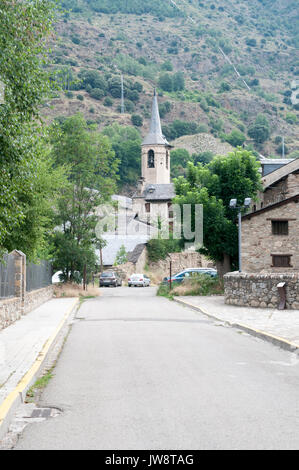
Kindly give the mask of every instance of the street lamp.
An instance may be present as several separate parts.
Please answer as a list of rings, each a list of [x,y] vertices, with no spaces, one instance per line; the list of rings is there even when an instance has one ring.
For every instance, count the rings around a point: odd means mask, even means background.
[[[241,213],[242,209],[247,208],[250,206],[251,202],[251,198],[245,198],[244,204],[240,206],[237,205],[237,199],[231,199],[229,205],[230,209],[234,209],[238,210],[238,245],[239,265],[239,272],[242,272],[242,268],[241,243]]]

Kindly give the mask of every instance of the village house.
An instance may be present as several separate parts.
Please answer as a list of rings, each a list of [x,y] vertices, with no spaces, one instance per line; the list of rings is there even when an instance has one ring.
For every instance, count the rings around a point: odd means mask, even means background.
[[[259,203],[253,205],[253,211],[242,218],[242,267],[245,272],[282,272],[299,271],[299,165],[299,158],[262,177],[262,182],[264,190],[259,196]]]
[[[260,194],[258,203],[254,203],[249,214],[242,217],[242,272],[229,273],[224,276],[225,300],[226,304],[266,308],[299,309],[299,158],[267,174],[262,178],[263,190]]]

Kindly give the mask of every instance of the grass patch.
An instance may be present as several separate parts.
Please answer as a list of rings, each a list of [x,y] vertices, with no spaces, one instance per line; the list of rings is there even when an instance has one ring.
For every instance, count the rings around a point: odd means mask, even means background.
[[[85,299],[96,297],[100,295],[100,290],[98,287],[91,285],[87,285],[87,290],[83,290],[83,286],[73,283],[60,283],[54,286],[54,297],[59,298],[68,298],[79,297],[80,301],[83,297],[83,301]]]
[[[175,296],[198,296],[219,295],[223,295],[224,291],[223,281],[218,278],[212,278],[208,276],[204,275],[200,275],[195,278],[186,280],[181,283],[176,285],[174,284],[171,291],[169,285],[161,284],[160,285],[157,291],[157,295],[166,297],[171,299]]]
[[[171,289],[170,291],[169,285],[164,284],[160,284],[157,291],[156,295],[158,296],[162,296],[168,298],[172,300],[173,299],[173,295]]]
[[[46,372],[43,376],[36,380],[36,382],[30,388],[27,392],[25,400],[26,403],[30,403],[34,401],[37,392],[40,392],[48,385],[49,381],[54,377],[53,373],[54,365],[50,370]]]

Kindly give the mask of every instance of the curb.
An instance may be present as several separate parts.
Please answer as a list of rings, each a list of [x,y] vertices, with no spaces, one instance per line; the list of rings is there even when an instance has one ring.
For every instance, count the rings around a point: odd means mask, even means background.
[[[232,323],[228,320],[224,320],[208,312],[200,306],[196,306],[186,301],[179,299],[174,299],[174,301],[190,308],[196,311],[198,311],[212,319],[217,320],[226,324],[234,328],[240,329],[253,336],[264,340],[270,342],[275,345],[285,350],[299,354],[299,345],[298,345],[287,340],[263,331],[255,329],[246,325],[239,323]]]
[[[65,325],[69,317],[73,311],[79,304],[79,299],[75,299],[72,305],[68,309],[52,336],[48,338],[33,364],[27,372],[19,382],[15,389],[8,395],[0,405],[0,439],[4,437],[9,427],[11,418],[14,411],[20,404],[24,402],[24,399],[29,388],[35,383],[41,368],[49,353],[57,337],[62,329]]]

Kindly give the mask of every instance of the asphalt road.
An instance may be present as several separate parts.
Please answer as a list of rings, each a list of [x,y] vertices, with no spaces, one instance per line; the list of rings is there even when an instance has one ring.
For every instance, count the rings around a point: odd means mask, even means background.
[[[78,313],[55,369],[54,376],[42,395],[42,404],[61,407],[64,411],[60,416],[26,426],[15,449],[102,449],[109,450],[156,449],[193,449],[299,449],[299,366],[298,357],[261,340],[215,322],[196,312],[163,298],[156,297],[154,288],[124,288],[102,288],[103,297],[84,302]]]

